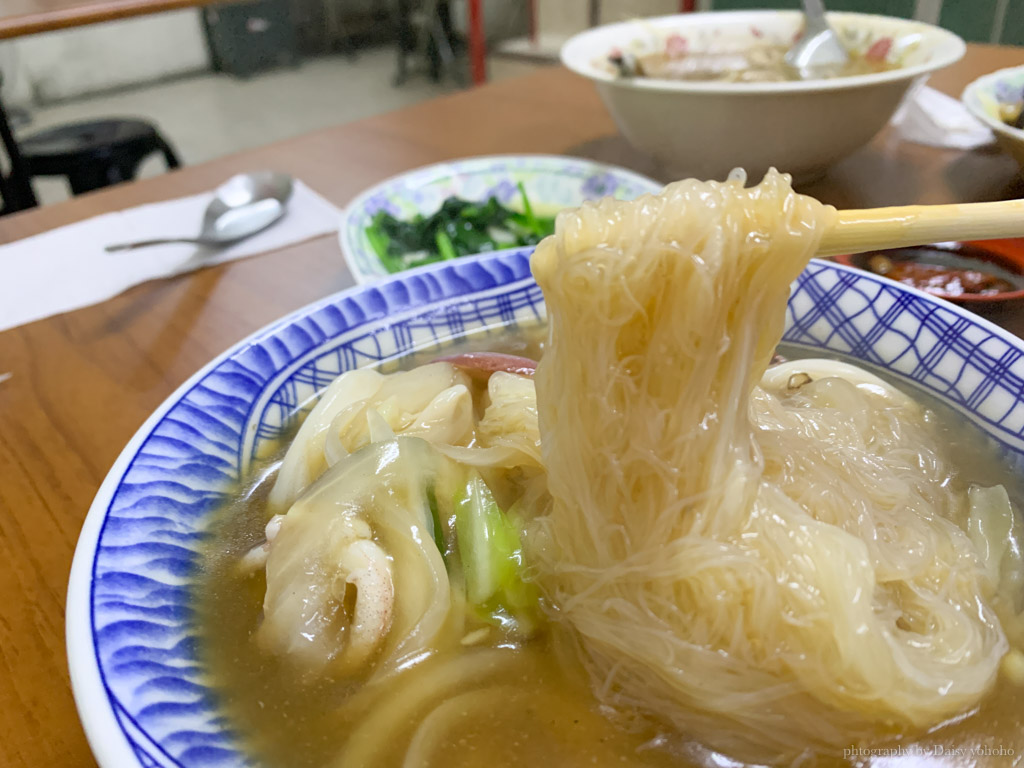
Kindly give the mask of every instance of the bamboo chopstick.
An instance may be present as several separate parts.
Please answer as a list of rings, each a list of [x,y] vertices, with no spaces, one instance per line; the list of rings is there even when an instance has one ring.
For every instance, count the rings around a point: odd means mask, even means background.
[[[837,219],[825,233],[817,255],[828,256],[955,240],[979,240],[1009,237],[1024,237],[1024,199],[981,203],[894,207],[873,209],[837,211]]]

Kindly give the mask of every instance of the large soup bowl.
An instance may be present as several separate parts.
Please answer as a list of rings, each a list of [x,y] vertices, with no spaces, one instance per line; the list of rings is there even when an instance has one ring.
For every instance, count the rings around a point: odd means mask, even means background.
[[[544,319],[543,296],[529,272],[529,248],[437,265],[343,292],[307,307],[254,334],[203,368],[160,406],[126,446],[101,487],[84,524],[71,573],[67,611],[67,643],[74,694],[91,745],[102,768],[219,767],[254,764],[240,736],[247,726],[227,719],[205,669],[192,607],[200,557],[214,511],[235,493],[253,460],[261,456],[335,376],[350,369],[396,360],[414,350],[438,349],[447,341],[472,333],[499,335],[510,328]],[[823,354],[841,353],[928,392],[957,409],[1000,444],[1019,467],[1024,450],[1024,341],[964,310],[880,277],[829,262],[813,261],[794,283],[787,313],[786,342]]]
[[[798,182],[820,176],[830,166],[864,145],[887,124],[913,82],[960,59],[966,50],[963,40],[951,32],[918,21],[855,13],[830,13],[829,20],[851,50],[865,52],[877,43],[894,40],[892,48],[900,66],[890,71],[844,77],[776,82],[688,81],[618,77],[606,62],[612,50],[640,52],[663,49],[669,36],[678,36],[691,51],[703,51],[724,46],[745,48],[768,41],[788,46],[802,27],[801,12],[767,10],[694,13],[624,22],[594,28],[572,37],[561,50],[562,61],[569,69],[591,80],[626,140],[656,160],[664,178],[723,178],[733,167],[745,168],[751,178],[760,178],[770,166],[792,174]]]

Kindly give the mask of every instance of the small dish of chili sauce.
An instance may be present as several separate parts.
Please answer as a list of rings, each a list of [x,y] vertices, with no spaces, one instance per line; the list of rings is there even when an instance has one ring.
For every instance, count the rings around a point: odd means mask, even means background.
[[[959,304],[992,303],[1024,298],[1024,239],[942,243],[870,252],[836,257],[835,261],[871,272]]]

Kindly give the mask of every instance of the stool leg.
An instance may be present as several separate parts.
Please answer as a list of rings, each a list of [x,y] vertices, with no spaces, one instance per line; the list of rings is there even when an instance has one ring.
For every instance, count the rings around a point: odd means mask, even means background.
[[[157,139],[159,151],[163,154],[166,164],[169,169],[179,168],[181,164],[179,160],[169,143],[159,136]]]
[[[397,68],[392,82],[394,86],[400,86],[405,82],[408,76],[408,66],[407,57],[414,54],[416,47],[416,33],[411,21],[412,8],[410,0],[396,0],[392,10],[392,18],[398,43],[397,48]]]
[[[116,184],[131,178],[131,173],[126,174],[124,169],[118,165],[104,162],[105,163],[91,163],[80,165],[67,175],[73,195],[77,195]]]
[[[10,128],[3,103],[0,100],[0,147],[6,151],[10,168],[10,174],[4,181],[2,196],[0,200],[0,207],[5,213],[36,206],[37,202],[30,181],[30,174]]]
[[[444,71],[450,72],[461,83],[462,79],[461,72],[456,69],[454,51],[452,45],[453,32],[451,22],[450,8],[448,0],[440,0],[435,6],[430,24],[431,35],[436,49],[436,60],[432,59],[431,66],[431,76],[435,81],[440,80],[441,76]]]
[[[20,210],[20,200],[17,200],[6,180],[2,172],[0,172],[0,216]]]

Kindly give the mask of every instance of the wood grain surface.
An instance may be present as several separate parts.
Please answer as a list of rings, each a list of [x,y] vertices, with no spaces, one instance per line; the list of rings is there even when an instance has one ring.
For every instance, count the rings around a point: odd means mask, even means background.
[[[63,626],[67,576],[79,528],[95,493],[116,456],[152,410],[199,367],[237,341],[278,317],[352,283],[334,238],[324,237],[301,245],[137,287],[110,301],[0,333],[0,374],[11,373],[0,389],[0,767],[95,765],[76,716],[67,674]],[[341,206],[362,189],[395,173],[444,159],[477,154],[532,152],[568,154],[610,160],[656,176],[658,170],[627,148],[589,83],[556,67],[204,164],[83,196],[61,204],[0,219],[0,244],[115,209],[203,191],[237,172],[270,167],[293,174]],[[841,208],[998,199],[1023,194],[1013,161],[994,151],[963,153],[906,144],[889,131],[805,190]],[[971,46],[966,60],[933,78],[933,84],[956,96],[973,77],[998,68],[1024,63],[1024,53],[1017,49]],[[993,319],[1020,334],[1024,329],[1022,310],[994,314]]]

